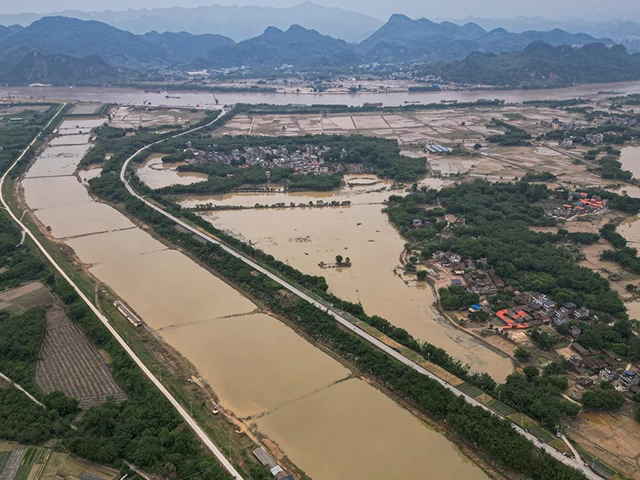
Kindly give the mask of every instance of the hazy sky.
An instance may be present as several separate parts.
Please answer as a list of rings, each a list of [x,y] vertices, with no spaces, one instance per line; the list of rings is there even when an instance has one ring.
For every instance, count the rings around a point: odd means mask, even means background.
[[[403,13],[413,17],[441,18],[445,17],[460,18],[471,16],[490,18],[505,18],[519,15],[534,16],[539,15],[551,19],[560,17],[565,18],[580,18],[594,20],[604,20],[618,18],[640,21],[640,0],[445,0],[314,0],[318,3],[327,6],[337,6],[366,13],[384,20],[392,13]],[[177,4],[184,7],[214,4],[246,4],[272,6],[292,6],[302,0],[111,0],[107,3],[103,0],[0,0],[0,13],[13,13],[32,12],[45,13],[67,9],[77,9],[85,11],[96,11],[108,8],[116,10],[173,6]]]

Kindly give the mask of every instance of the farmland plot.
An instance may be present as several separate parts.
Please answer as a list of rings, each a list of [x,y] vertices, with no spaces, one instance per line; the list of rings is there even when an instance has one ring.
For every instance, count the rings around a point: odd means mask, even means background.
[[[108,367],[103,358],[77,326],[73,324],[60,307],[53,307],[47,314],[47,321],[45,335],[42,343],[38,362],[36,368],[36,381],[39,387],[46,393],[61,391],[67,395],[78,400],[82,409],[102,402],[111,397],[117,400],[123,400],[127,397],[114,380]]]

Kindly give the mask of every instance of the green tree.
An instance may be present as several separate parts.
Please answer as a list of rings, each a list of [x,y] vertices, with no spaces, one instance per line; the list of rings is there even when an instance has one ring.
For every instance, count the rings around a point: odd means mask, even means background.
[[[526,362],[532,358],[532,353],[528,350],[524,348],[520,347],[518,347],[515,352],[515,357],[518,361],[522,362]]]
[[[426,281],[426,280],[428,276],[428,272],[424,270],[419,270],[417,273],[417,280],[420,281]]]
[[[336,255],[335,259],[338,266],[341,266],[343,262],[343,257],[340,255]]]
[[[539,376],[539,370],[537,367],[533,366],[525,366],[523,370],[524,373],[527,378],[528,381],[532,381],[535,377]]]
[[[597,389],[592,391],[586,391],[582,396],[582,402],[584,407],[589,410],[596,411],[605,411],[609,412],[613,411],[617,411],[621,409],[625,402],[625,398],[624,394],[616,390]]]

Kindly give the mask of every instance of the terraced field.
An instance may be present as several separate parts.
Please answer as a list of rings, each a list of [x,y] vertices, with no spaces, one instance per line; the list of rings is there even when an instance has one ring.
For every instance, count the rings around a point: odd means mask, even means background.
[[[46,393],[61,391],[67,395],[78,400],[82,409],[102,402],[111,397],[121,401],[127,397],[117,384],[103,358],[77,326],[73,324],[60,307],[54,307],[47,313],[47,325],[44,339],[41,346],[40,357],[36,369],[36,381],[39,387]]]

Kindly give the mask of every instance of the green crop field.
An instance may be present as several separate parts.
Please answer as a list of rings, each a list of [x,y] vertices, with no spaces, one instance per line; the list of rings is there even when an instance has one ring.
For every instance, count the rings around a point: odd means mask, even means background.
[[[492,399],[487,403],[487,407],[488,406],[499,414],[505,417],[518,413],[517,411],[506,405],[494,399]]]
[[[481,390],[474,386],[467,383],[463,383],[457,387],[459,390],[473,398],[476,398],[484,393]]]
[[[29,476],[32,466],[30,465],[21,465],[18,469],[14,478],[14,480],[27,480]]]
[[[538,426],[533,426],[529,428],[530,433],[532,434],[541,440],[546,443],[549,443],[553,441],[556,437],[555,437],[549,432]]]

